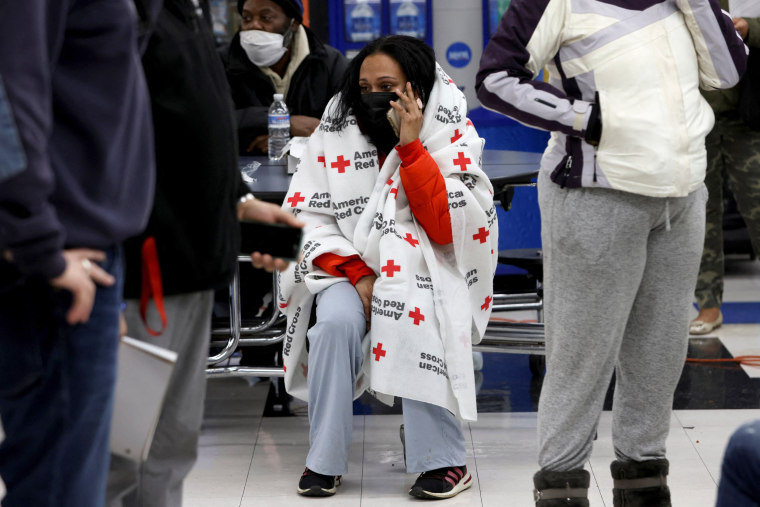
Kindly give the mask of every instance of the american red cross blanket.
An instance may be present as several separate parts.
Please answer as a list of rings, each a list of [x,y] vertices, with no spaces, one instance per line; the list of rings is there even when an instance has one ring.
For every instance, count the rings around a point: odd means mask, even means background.
[[[283,205],[306,223],[302,258],[280,275],[280,307],[287,315],[288,326],[283,347],[286,389],[295,396],[308,401],[306,381],[308,366],[306,335],[315,294],[335,282],[347,279],[330,276],[312,263],[324,252],[344,256],[359,255],[377,275],[372,301],[371,331],[364,338],[365,361],[355,389],[357,396],[366,389],[384,400],[395,395],[443,406],[466,421],[477,418],[471,346],[482,338],[491,312],[493,274],[497,263],[497,227],[492,186],[481,168],[483,143],[466,114],[466,98],[439,66],[437,78],[425,110],[420,139],[445,178],[454,242],[443,246],[432,242],[411,212],[399,174],[401,159],[394,149],[379,168],[377,150],[360,131],[353,116],[337,125],[333,115],[339,97],[333,98],[303,154]]]

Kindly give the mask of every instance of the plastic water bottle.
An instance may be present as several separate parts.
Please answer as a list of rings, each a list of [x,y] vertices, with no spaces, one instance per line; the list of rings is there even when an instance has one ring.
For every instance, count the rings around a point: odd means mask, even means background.
[[[420,34],[419,20],[419,8],[410,0],[403,0],[400,5],[396,13],[397,25],[397,34],[401,35],[405,35],[413,37],[420,37],[424,34]]]
[[[374,23],[375,11],[366,0],[358,0],[350,14],[351,28],[351,40],[355,42],[364,41],[370,41],[378,37],[380,34],[375,32],[375,21]]]
[[[290,114],[281,94],[274,94],[274,100],[269,109],[268,116],[268,155],[270,161],[279,160],[283,149],[290,139]]]

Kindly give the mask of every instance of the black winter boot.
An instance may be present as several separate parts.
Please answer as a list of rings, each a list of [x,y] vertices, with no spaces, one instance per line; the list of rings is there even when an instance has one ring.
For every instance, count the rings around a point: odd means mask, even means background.
[[[667,483],[667,477],[669,470],[669,463],[667,459],[656,459],[639,462],[626,462],[617,460],[611,463],[611,473],[614,480],[613,499],[613,507],[671,507],[670,492]]]
[[[558,472],[543,470],[536,473],[533,479],[535,488],[534,495],[536,507],[589,507],[589,502],[587,497],[590,480],[590,475],[588,471],[581,469],[564,472]]]

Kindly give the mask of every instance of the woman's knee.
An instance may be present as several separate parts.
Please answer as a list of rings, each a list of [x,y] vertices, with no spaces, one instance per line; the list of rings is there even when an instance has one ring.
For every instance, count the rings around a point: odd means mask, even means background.
[[[332,349],[342,348],[351,349],[360,348],[362,338],[366,329],[366,323],[362,315],[356,316],[349,313],[342,314],[337,312],[325,317],[319,318],[313,327],[309,330],[308,335],[310,346],[328,347]]]

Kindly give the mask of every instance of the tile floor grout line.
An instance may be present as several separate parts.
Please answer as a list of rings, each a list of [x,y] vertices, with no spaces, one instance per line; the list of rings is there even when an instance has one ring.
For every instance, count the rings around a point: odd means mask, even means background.
[[[684,435],[685,435],[692,447],[696,453],[700,461],[705,468],[708,474],[717,488],[718,482],[712,474],[704,459],[695,444],[694,439],[691,438],[675,410],[671,412],[678,422]]]
[[[254,458],[257,444],[261,427],[263,423],[264,415],[264,411],[266,407],[266,400],[265,402],[261,414],[259,417],[259,422],[258,427],[256,431],[256,436],[252,447],[251,458],[248,471],[246,475],[240,500],[238,507],[242,507],[242,504],[245,497],[245,492],[247,488],[248,480],[250,476],[253,465]],[[269,381],[271,383],[271,377]]]
[[[470,434],[471,440],[471,447],[473,455],[473,460],[475,464],[475,472],[478,482],[478,493],[480,497],[480,501],[481,507],[485,506],[484,505],[482,491],[478,470],[477,463],[477,456],[475,451],[474,438],[472,432],[472,426],[468,421],[467,426]]]
[[[597,476],[590,459],[587,462],[592,475],[594,482],[602,500],[603,506],[606,507],[607,504],[603,493],[598,481]]]

